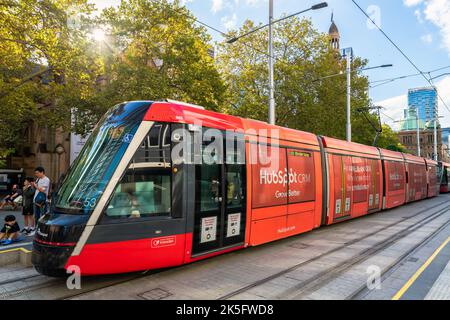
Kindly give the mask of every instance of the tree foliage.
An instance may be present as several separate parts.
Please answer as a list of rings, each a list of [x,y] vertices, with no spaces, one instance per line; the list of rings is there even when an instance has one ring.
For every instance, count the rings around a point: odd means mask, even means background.
[[[101,67],[89,53],[90,44],[86,35],[88,30],[81,26],[86,24],[93,7],[84,0],[64,0],[60,1],[42,0],[0,0],[0,109],[2,116],[0,120],[0,148],[3,149],[21,144],[24,132],[31,122],[37,122],[42,126],[70,128],[70,116],[74,101],[85,99],[93,94],[96,74],[101,73]],[[75,14],[79,20],[80,25],[71,26],[70,22]]]
[[[200,104],[215,110],[221,104],[224,88],[221,78],[209,53],[211,39],[206,30],[195,25],[189,12],[177,2],[166,1],[136,0],[123,1],[119,7],[105,10],[101,16],[93,15],[93,6],[88,4],[86,0],[0,0],[0,109],[2,116],[0,120],[0,150],[21,145],[24,132],[33,120],[42,126],[59,127],[82,134],[87,133],[103,113],[114,104],[129,100],[173,98]],[[98,27],[103,27],[108,36],[104,40],[94,39],[92,35]],[[72,112],[76,119],[75,123],[70,122]]]
[[[266,121],[268,110],[267,32],[261,30],[231,45],[224,42],[217,45],[218,51],[217,59],[211,58],[212,40],[205,28],[196,24],[193,15],[177,0],[123,0],[118,7],[105,9],[101,14],[94,14],[94,7],[85,0],[0,0],[0,149],[1,154],[9,154],[11,149],[21,145],[25,131],[31,122],[36,122],[41,126],[59,127],[81,134],[89,132],[102,114],[114,104],[131,100],[157,100],[167,98],[199,104],[209,109]],[[279,125],[343,139],[345,138],[346,107],[346,62],[329,46],[329,37],[313,28],[311,21],[292,18],[277,24],[275,28],[275,69],[277,116]],[[369,98],[367,94],[368,79],[356,70],[368,64],[366,60],[357,57],[352,63],[352,120],[354,141],[371,145],[376,133],[370,123],[377,123],[377,117],[371,113]],[[400,147],[399,142],[390,128],[385,127],[379,141],[381,147]],[[248,20],[241,29],[230,33],[230,37],[252,30],[256,25]],[[105,38],[95,40],[92,35],[98,27],[106,32]],[[71,113],[77,118],[74,124],[71,120]],[[339,76],[323,79],[339,72]]]
[[[276,25],[274,29],[275,89],[276,111],[278,125],[342,139],[346,138],[346,61],[329,45],[329,36],[314,29],[310,20],[293,18]],[[222,111],[246,117],[267,121],[268,107],[268,73],[266,48],[267,48],[267,32],[258,32],[250,35],[233,44],[222,43],[219,52],[219,65],[227,86],[227,100]],[[370,102],[367,94],[368,80],[357,70],[367,65],[367,60],[356,58],[352,64],[352,113],[353,141],[371,145],[376,133],[371,126],[369,121],[377,123],[377,118],[368,109]],[[233,36],[246,33],[255,28],[253,22],[247,21],[241,29],[234,32]],[[326,78],[331,75],[337,76]]]
[[[215,65],[213,57],[209,54],[211,39],[205,28],[196,26],[192,15],[185,7],[181,7],[178,2],[139,0],[123,1],[118,8],[110,8],[104,11],[101,17],[100,23],[108,28],[107,48],[102,48],[110,51],[105,61],[108,84],[104,89],[103,95],[116,102],[120,102],[126,100],[161,99],[167,98],[185,101],[202,105],[209,109],[217,110],[222,103],[225,89],[221,78]]]
[[[387,125],[382,125],[383,131],[378,141],[378,145],[389,150],[406,153],[408,152],[404,146],[400,143],[400,140],[397,134],[393,131],[391,127]]]

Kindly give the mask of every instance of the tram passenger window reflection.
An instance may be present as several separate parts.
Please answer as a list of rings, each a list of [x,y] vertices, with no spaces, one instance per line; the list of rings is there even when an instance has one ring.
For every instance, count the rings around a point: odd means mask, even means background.
[[[158,216],[169,216],[171,209],[171,185],[170,170],[130,170],[125,176],[117,187],[106,211],[106,215],[113,218],[126,218],[133,219]]]
[[[217,210],[219,206],[221,194],[221,186],[219,176],[220,176],[219,165],[203,165],[199,166],[200,170],[198,170],[197,183],[199,187],[200,195],[199,199],[200,201],[199,205],[202,212]]]
[[[243,166],[235,165],[233,166],[229,166],[226,178],[227,180],[227,204],[228,208],[238,208],[242,206],[243,196],[242,167]]]

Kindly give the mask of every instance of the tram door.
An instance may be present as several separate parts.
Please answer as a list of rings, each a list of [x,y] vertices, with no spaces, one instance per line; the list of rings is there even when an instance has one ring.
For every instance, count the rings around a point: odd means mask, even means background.
[[[202,142],[202,164],[195,164],[195,204],[194,225],[193,246],[192,250],[193,256],[197,256],[242,244],[245,239],[246,200],[245,195],[246,176],[245,167],[245,143],[242,136],[228,135],[222,131],[205,129],[204,132],[207,142]],[[224,138],[215,138],[211,136],[220,134]]]

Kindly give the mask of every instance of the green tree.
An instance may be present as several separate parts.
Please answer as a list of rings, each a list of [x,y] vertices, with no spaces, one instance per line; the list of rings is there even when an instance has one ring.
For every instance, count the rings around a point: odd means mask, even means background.
[[[0,0],[0,109],[2,116],[0,120],[0,150],[20,146],[25,131],[31,122],[37,122],[42,126],[71,128],[70,114],[77,101],[89,99],[95,92],[95,82],[97,74],[102,72],[101,65],[95,56],[89,55],[91,43],[87,35],[89,31],[89,16],[93,8],[84,0]]]
[[[222,103],[225,87],[210,52],[211,38],[203,27],[196,26],[190,12],[177,1],[123,0],[118,8],[107,9],[99,16],[93,15],[94,6],[86,0],[0,0],[0,110],[2,114],[0,121],[0,151],[21,147],[23,134],[32,122],[36,122],[41,126],[56,127],[82,134],[88,133],[104,112],[114,104],[129,100],[170,98],[200,104],[216,111]],[[97,28],[103,28],[107,35],[104,40],[91,37]],[[76,122],[71,124],[71,113],[75,116]]]
[[[383,125],[383,131],[378,141],[378,147],[383,148],[394,151],[402,152],[406,153],[407,151],[406,149],[401,143],[397,133],[393,131],[391,127],[387,125]]]
[[[205,28],[196,26],[190,12],[177,1],[123,0],[119,7],[105,10],[100,19],[99,24],[107,31],[108,35],[102,51],[105,55],[105,60],[107,84],[102,91],[102,97],[107,97],[109,103],[127,100],[148,99],[154,100],[166,98],[185,101],[202,105],[211,110],[217,110],[222,103],[225,89],[223,82],[212,58],[209,53],[211,39]]]
[[[311,132],[322,135],[345,139],[346,133],[346,79],[345,75],[346,63],[335,50],[330,47],[328,35],[321,33],[314,29],[310,20],[294,18],[276,24],[274,32],[275,84],[276,88],[275,95],[277,106],[277,125]],[[266,49],[267,45],[267,33],[262,31],[250,35],[233,44],[222,43],[220,46],[218,63],[227,86],[227,99],[221,111],[241,116],[267,121],[268,107],[268,74]],[[368,123],[367,118],[375,119],[368,110],[369,100],[367,94],[368,80],[357,71],[368,63],[365,59],[356,58],[353,62],[352,83],[352,111],[353,141],[371,144],[375,133]],[[247,20],[239,31],[232,32],[231,36],[245,33],[255,28],[253,22]],[[323,78],[335,74],[343,74],[335,77]]]

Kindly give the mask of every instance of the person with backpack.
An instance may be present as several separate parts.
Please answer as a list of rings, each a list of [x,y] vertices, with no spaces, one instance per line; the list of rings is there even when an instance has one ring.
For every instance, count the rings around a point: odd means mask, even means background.
[[[27,235],[31,232],[32,227],[35,223],[34,216],[34,202],[35,190],[33,186],[34,179],[30,177],[27,177],[24,182],[23,193],[23,204],[22,213],[24,217],[24,228],[21,232]]]
[[[34,224],[29,232],[29,236],[33,236],[36,230],[36,226],[41,216],[47,212],[47,202],[51,183],[49,178],[45,174],[45,169],[42,167],[37,167],[35,170],[36,181],[32,183],[36,191],[35,192],[33,203],[34,201],[34,215],[35,219]]]

